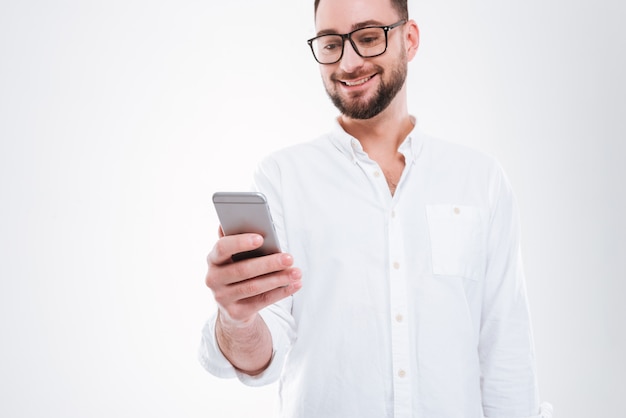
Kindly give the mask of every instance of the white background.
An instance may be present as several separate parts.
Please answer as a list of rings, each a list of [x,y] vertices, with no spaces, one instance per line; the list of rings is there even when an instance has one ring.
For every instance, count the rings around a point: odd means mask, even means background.
[[[270,417],[277,407],[276,386],[253,389],[212,377],[201,369],[196,358],[200,329],[214,307],[209,290],[204,287],[205,256],[215,240],[217,224],[209,198],[215,190],[247,189],[254,165],[262,155],[286,145],[311,139],[325,131],[336,112],[322,89],[317,67],[304,40],[313,35],[312,0],[232,1],[0,1],[0,417]],[[422,43],[416,59],[410,64],[410,107],[425,132],[494,154],[504,166],[517,193],[522,215],[527,284],[534,324],[542,397],[555,405],[557,416],[571,418],[618,416],[626,390],[624,282],[626,278],[625,214],[626,64],[625,8],[620,0],[436,1],[412,1],[411,14],[421,27]]]

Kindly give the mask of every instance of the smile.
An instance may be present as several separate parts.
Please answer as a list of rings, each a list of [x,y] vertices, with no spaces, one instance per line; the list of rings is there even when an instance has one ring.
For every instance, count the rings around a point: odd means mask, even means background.
[[[363,84],[370,80],[373,76],[369,76],[358,80],[350,81],[341,81],[342,83],[343,84],[350,87],[362,85]]]

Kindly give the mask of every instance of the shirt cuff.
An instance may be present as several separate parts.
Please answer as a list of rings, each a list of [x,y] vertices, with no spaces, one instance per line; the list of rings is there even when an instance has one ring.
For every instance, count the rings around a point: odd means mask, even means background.
[[[259,313],[271,332],[273,345],[272,356],[269,366],[260,374],[252,376],[237,370],[224,355],[219,347],[215,333],[215,329],[217,317],[217,313],[214,313],[206,323],[202,331],[202,337],[198,355],[201,365],[210,373],[217,377],[224,378],[236,378],[248,386],[263,386],[277,381],[280,375],[286,354],[290,347],[293,336],[282,327],[279,320],[274,317],[271,306],[260,311]]]

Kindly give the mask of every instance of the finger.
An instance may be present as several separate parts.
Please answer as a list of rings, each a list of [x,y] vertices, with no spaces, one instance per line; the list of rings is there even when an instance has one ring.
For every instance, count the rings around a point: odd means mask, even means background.
[[[260,304],[249,303],[255,298],[260,300],[261,305],[266,296],[261,296],[266,293],[271,294],[276,290],[280,289],[284,290],[297,283],[301,282],[302,272],[297,268],[291,268],[280,272],[258,277],[226,286],[214,287],[214,298],[222,310],[225,311],[227,317],[236,320],[244,320],[257,311],[253,310]],[[271,298],[268,300],[275,300]]]
[[[302,284],[301,280],[297,280],[291,282],[288,286],[276,288],[249,298],[243,299],[240,302],[241,306],[250,312],[257,312],[264,308],[273,304],[285,298],[294,294],[302,288]]]
[[[237,234],[239,235],[224,236],[218,240],[210,253],[208,257],[208,262],[212,264],[220,265],[231,261],[231,256],[236,253],[253,250],[261,246],[263,242],[263,237],[258,234]]]
[[[287,253],[278,253],[260,257],[253,258],[219,266],[219,271],[215,271],[220,276],[220,281],[225,284],[232,284],[282,271],[292,266],[294,261],[292,256]]]
[[[246,320],[264,308],[273,304],[287,297],[292,295],[302,288],[302,283],[299,279],[291,282],[288,286],[279,287],[257,295],[240,300],[228,306],[228,307],[225,311],[226,316],[232,320],[239,321]]]
[[[302,274],[300,269],[296,268],[289,268],[279,272],[270,274],[239,282],[229,285],[224,290],[225,295],[232,300],[242,300],[257,296],[275,289],[287,287],[292,284],[300,281]]]

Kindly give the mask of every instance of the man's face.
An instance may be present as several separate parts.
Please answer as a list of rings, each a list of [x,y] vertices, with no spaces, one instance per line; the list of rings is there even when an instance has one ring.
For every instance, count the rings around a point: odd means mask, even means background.
[[[387,108],[404,85],[407,73],[407,56],[404,47],[404,26],[400,26],[388,32],[388,47],[383,55],[371,58],[362,58],[354,50],[349,41],[345,42],[343,56],[338,63],[319,66],[325,88],[330,98],[343,115],[356,119],[369,119],[377,115]],[[316,26],[318,32],[348,33],[360,27],[369,26],[390,25],[400,20],[398,13],[392,8],[390,0],[321,0],[316,16]]]

